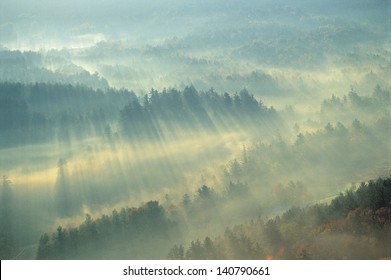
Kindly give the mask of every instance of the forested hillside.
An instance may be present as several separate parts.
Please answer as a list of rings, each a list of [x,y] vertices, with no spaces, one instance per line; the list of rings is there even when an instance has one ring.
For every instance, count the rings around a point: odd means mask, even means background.
[[[0,0],[0,259],[266,259],[372,259],[389,258],[389,177],[391,173],[391,74],[389,0],[332,0],[328,1],[288,0],[214,0],[164,0],[148,3],[140,0],[60,1],[38,0]]]
[[[342,193],[327,204],[317,204],[305,207],[294,207],[275,217],[266,220],[262,218],[247,220],[243,224],[227,227],[222,235],[191,241],[187,248],[177,244],[169,250],[167,257],[171,259],[339,259],[377,259],[391,257],[391,248],[387,241],[391,236],[391,178],[380,179],[361,184]],[[111,214],[94,219],[87,215],[85,221],[76,228],[63,228],[59,226],[56,232],[51,234],[46,233],[41,236],[37,255],[37,259],[74,259],[85,258],[90,259],[111,258],[126,259],[145,258],[160,259],[165,257],[160,254],[161,249],[182,239],[189,226],[200,223],[198,214],[202,208],[209,219],[214,219],[222,204],[228,204],[233,197],[242,195],[243,187],[233,186],[221,198],[205,185],[198,190],[196,198],[192,201],[185,197],[181,205],[177,205],[173,216],[171,204],[166,211],[157,201],[151,201],[138,208],[122,208],[119,212],[115,210]],[[182,211],[189,215],[186,224],[178,216]],[[157,246],[158,250],[152,253],[151,249]],[[167,219],[170,214],[174,221]],[[236,192],[232,194],[234,187]]]
[[[379,179],[370,182],[366,183],[361,183],[358,187],[342,193],[328,204],[316,204],[311,206],[291,208],[282,214],[270,219],[257,219],[226,229],[224,233],[215,238],[206,237],[202,240],[198,239],[191,242],[188,246],[178,245],[173,246],[166,257],[173,259],[380,259],[391,258],[391,246],[388,241],[391,237],[391,178]]]

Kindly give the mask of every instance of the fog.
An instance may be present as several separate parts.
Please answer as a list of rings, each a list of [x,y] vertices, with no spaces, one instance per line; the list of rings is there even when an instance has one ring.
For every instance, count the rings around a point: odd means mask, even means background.
[[[390,119],[390,1],[285,1],[183,1],[169,0],[146,3],[142,1],[4,1],[0,2],[0,174],[3,178],[1,186],[0,249],[2,259],[63,259],[268,258],[385,258],[391,256],[390,248],[381,251],[378,245],[384,242],[390,231],[388,217],[379,234],[369,225],[357,235],[352,226],[343,227],[337,232],[338,225],[351,223],[354,217],[367,217],[370,206],[372,217],[382,218],[390,208],[388,178],[391,170]],[[385,203],[367,204],[356,191],[360,182],[371,182],[387,187],[378,194]],[[327,254],[324,249],[332,244],[339,248],[349,237],[353,244],[373,237],[377,245],[366,244],[354,251],[350,247]],[[298,219],[306,219],[310,236],[300,232]],[[354,204],[339,198],[341,192],[357,196]],[[347,206],[337,208],[336,202]]]

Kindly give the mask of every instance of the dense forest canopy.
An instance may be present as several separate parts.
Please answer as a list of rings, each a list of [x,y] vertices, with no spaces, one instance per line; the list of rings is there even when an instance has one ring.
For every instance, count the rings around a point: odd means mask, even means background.
[[[194,1],[164,0],[146,4],[142,0],[89,1],[16,1],[1,0],[0,8],[0,259],[265,259],[377,259],[390,257],[390,249],[384,242],[389,239],[391,148],[390,92],[391,85],[389,0],[276,1]]]
[[[202,242],[198,239],[191,242],[186,250],[182,245],[174,245],[168,252],[168,258],[175,259],[264,259],[272,257],[279,259],[361,259],[390,257],[391,247],[386,240],[390,239],[391,229],[391,178],[380,179],[360,184],[357,188],[349,190],[332,200],[330,204],[317,204],[303,208],[293,207],[282,214],[266,221],[260,218],[226,229],[223,235],[214,238],[206,237]],[[110,216],[105,215],[93,220],[90,215],[86,216],[85,221],[76,228],[63,229],[60,225],[55,233],[42,235],[40,239],[37,259],[77,259],[81,258],[96,259],[111,257],[118,258],[163,258],[159,250],[151,255],[150,246],[163,246],[158,242],[164,240],[165,245],[184,238],[179,225],[169,220],[170,214],[156,201],[150,201],[141,207],[132,209],[123,207],[118,213],[115,209]],[[195,199],[176,206],[176,211],[194,211],[189,218],[189,224],[198,223],[195,217],[201,208],[190,208],[200,206],[214,212],[219,210],[216,206],[221,199],[208,186],[203,186],[197,192]],[[329,243],[333,247],[325,250]],[[143,242],[141,246],[134,241]],[[225,198],[222,203],[229,203]]]
[[[168,258],[175,259],[308,259],[375,259],[389,258],[391,253],[391,247],[388,241],[391,236],[391,183],[390,178],[383,179],[379,178],[375,181],[370,181],[348,190],[332,200],[330,204],[317,204],[303,208],[294,207],[271,219],[266,220],[262,219],[252,220],[232,228],[227,228],[223,234],[213,239],[206,237],[202,242],[198,239],[190,242],[187,248],[182,245],[173,245],[168,254]]]

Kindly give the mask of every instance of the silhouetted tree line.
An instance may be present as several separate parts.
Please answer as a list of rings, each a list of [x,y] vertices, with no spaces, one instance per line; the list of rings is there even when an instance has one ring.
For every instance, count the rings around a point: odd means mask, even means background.
[[[118,121],[118,112],[123,105],[136,98],[134,93],[126,90],[120,90],[108,89],[104,91],[91,89],[85,86],[78,86],[59,84],[46,84],[42,83],[28,84],[2,82],[0,85],[0,129],[2,132],[0,139],[0,146],[11,146],[23,144],[29,144],[54,140],[67,141],[72,136],[81,137],[97,133],[103,135],[104,129],[109,123]]]
[[[333,94],[331,98],[326,99],[322,102],[321,109],[323,113],[328,112],[341,112],[341,113],[349,108],[354,110],[358,110],[362,113],[381,110],[389,108],[391,104],[391,97],[390,92],[384,89],[377,85],[373,92],[370,96],[364,96],[360,95],[352,89],[348,94],[343,96],[342,98],[338,97]]]
[[[241,198],[247,198],[247,186],[231,182],[223,192],[219,194],[205,184],[197,190],[193,196],[185,194],[180,204],[186,218],[185,222],[177,212],[179,208],[173,205],[173,201],[165,205],[168,212],[156,201],[151,201],[138,208],[123,208],[119,211],[115,210],[109,215],[104,215],[94,220],[89,214],[80,226],[73,228],[66,228],[59,226],[55,232],[51,234],[45,233],[40,237],[37,259],[74,259],[117,258],[121,255],[125,258],[144,258],[148,256],[154,258],[164,258],[167,251],[174,242],[181,239],[184,232],[190,230],[187,226],[205,226],[209,223],[215,223],[218,218],[234,218],[229,214],[224,216],[225,208],[231,204],[233,208]],[[150,248],[140,253],[140,247],[147,248],[148,244],[153,244],[155,239],[163,245],[163,252],[156,252]],[[129,251],[128,255],[121,254],[120,247],[122,251]],[[60,207],[62,215],[66,214],[65,209]],[[245,213],[240,212],[239,216],[244,217]]]
[[[227,93],[219,94],[212,89],[206,92],[198,92],[193,86],[187,87],[182,91],[171,89],[161,91],[151,90],[150,94],[138,99],[134,93],[126,90],[109,89],[105,90],[96,90],[83,86],[77,86],[61,84],[46,84],[42,83],[28,84],[1,82],[0,87],[0,128],[3,134],[0,140],[0,146],[10,146],[56,140],[67,142],[73,137],[81,138],[92,135],[106,135],[111,129],[110,125],[119,121],[124,134],[133,137],[145,137],[162,138],[168,131],[172,137],[178,132],[188,131],[217,131],[217,129],[242,129],[247,126],[254,126],[258,128],[266,124],[270,126],[272,121],[277,120],[277,112],[272,108],[266,107],[261,101],[257,101],[247,90],[243,90],[233,95]]]
[[[151,201],[138,208],[122,208],[120,211],[114,210],[111,215],[102,215],[100,218],[94,219],[87,213],[85,221],[79,226],[74,228],[64,228],[59,226],[55,233],[49,234],[45,233],[40,237],[37,259],[85,259],[108,258],[114,250],[130,252],[125,258],[143,258],[152,252],[148,252],[140,256],[131,253],[143,247],[147,247],[149,243],[153,243],[155,239],[168,243],[171,239],[179,238],[180,234],[179,228],[176,223],[168,219],[162,206],[156,201]],[[125,254],[119,252],[115,252],[114,256],[120,256]]]
[[[173,246],[167,255],[168,259],[312,259],[378,259],[391,257],[391,201],[391,177],[384,179],[380,178],[375,181],[370,181],[366,183],[361,183],[359,187],[348,190],[332,200],[330,204],[318,204],[304,208],[294,207],[280,215],[266,221],[261,219],[253,220],[226,230],[224,234],[213,239],[206,237],[202,242],[198,239],[189,243],[188,247],[177,245]]]
[[[254,96],[245,89],[233,95],[227,93],[221,94],[216,93],[213,89],[205,92],[199,92],[192,86],[188,86],[182,92],[175,89],[165,89],[161,92],[152,89],[150,93],[137,100],[135,99],[123,108],[120,115],[121,125],[123,131],[130,136],[150,136],[161,137],[167,129],[172,135],[184,129],[188,131],[197,131],[204,130],[215,131],[219,128],[233,128],[254,125],[262,125],[267,121],[276,120],[277,114],[273,108],[266,107],[261,101],[257,101]]]

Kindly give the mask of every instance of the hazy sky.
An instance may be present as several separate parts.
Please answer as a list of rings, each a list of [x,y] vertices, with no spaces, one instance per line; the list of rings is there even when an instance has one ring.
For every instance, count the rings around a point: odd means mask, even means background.
[[[344,20],[360,9],[361,14],[354,14],[356,19],[363,22],[368,22],[389,18],[386,11],[390,1],[384,0],[369,1],[365,0],[313,1],[306,0],[294,1],[281,0],[277,1],[266,0],[262,1],[241,1],[237,0],[223,1],[187,0],[189,1],[172,0],[150,1],[130,0],[60,1],[40,0],[36,1],[24,0],[2,0],[0,4],[0,45],[12,48],[35,49],[58,44],[65,47],[68,40],[74,46],[74,36],[86,36],[78,39],[87,41],[79,45],[90,45],[102,40],[121,39],[137,36],[153,38],[180,36],[202,29],[223,29],[227,23],[236,25],[247,24],[250,28],[253,21],[263,20],[278,24],[294,19],[297,24],[303,24],[298,22],[303,16],[322,15],[333,18],[337,15]]]

